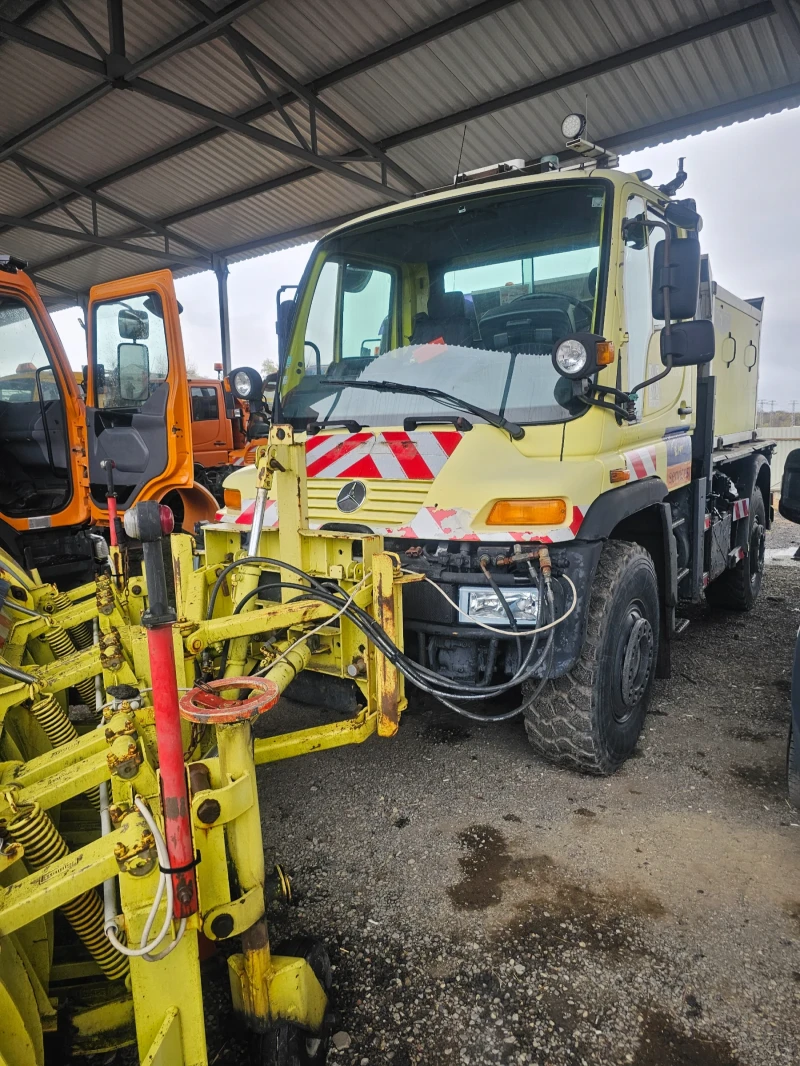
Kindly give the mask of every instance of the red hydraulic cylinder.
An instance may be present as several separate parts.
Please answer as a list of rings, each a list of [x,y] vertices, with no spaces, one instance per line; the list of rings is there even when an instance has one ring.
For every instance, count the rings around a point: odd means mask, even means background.
[[[177,918],[187,917],[197,911],[198,905],[187,783],[184,760],[175,666],[172,624],[147,628],[147,636],[152,684],[152,692],[164,815],[166,841],[171,870],[182,872],[173,873],[174,901],[174,913]]]
[[[184,760],[173,639],[174,611],[169,603],[162,550],[162,536],[171,532],[173,521],[170,509],[150,500],[138,504],[124,514],[125,533],[142,542],[148,599],[148,608],[141,618],[147,634],[166,841],[174,892],[174,914],[176,918],[188,917],[199,909],[187,782]]]

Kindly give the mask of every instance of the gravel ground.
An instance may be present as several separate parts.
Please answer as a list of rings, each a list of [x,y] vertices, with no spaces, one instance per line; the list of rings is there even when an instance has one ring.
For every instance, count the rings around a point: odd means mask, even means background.
[[[279,763],[259,770],[266,859],[284,863],[292,874],[297,906],[270,910],[272,944],[302,932],[326,940],[334,968],[334,1005],[340,1016],[330,1066],[481,1066],[487,1064],[683,1066],[791,1066],[800,1060],[800,816],[785,801],[784,770],[791,654],[800,617],[800,567],[784,550],[800,542],[800,528],[778,519],[768,541],[778,554],[757,607],[748,616],[700,610],[673,649],[673,679],[659,682],[636,756],[612,779],[591,779],[553,768],[533,755],[519,723],[482,727],[412,698],[398,737]],[[222,952],[204,963],[210,1062],[217,1066],[249,1063],[242,1032],[230,1016],[225,959]],[[258,725],[264,734],[318,722],[321,713],[286,700]]]
[[[300,931],[326,939],[333,960],[335,1005],[342,1019],[330,1063],[363,1066],[428,1064],[634,1064],[638,1066],[786,1066],[800,1061],[800,817],[785,801],[783,783],[791,654],[800,614],[800,563],[771,566],[759,605],[749,616],[700,610],[674,648],[673,679],[659,682],[637,755],[612,779],[590,779],[553,768],[532,755],[520,724],[480,727],[412,699],[398,737],[274,765],[260,771],[267,859],[284,861],[293,874],[298,906],[271,913],[273,944]],[[222,1022],[224,959],[209,962],[211,1060],[218,1066],[243,1062],[244,1044]],[[275,733],[316,720],[310,708],[285,702],[262,723]],[[779,520],[770,537],[771,548],[800,543],[799,528]]]

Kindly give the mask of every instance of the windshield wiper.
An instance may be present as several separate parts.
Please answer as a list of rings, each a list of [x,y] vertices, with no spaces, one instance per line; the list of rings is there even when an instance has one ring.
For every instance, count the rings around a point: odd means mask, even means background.
[[[454,397],[443,391],[432,387],[418,386],[382,380],[376,381],[349,381],[341,379],[324,381],[324,387],[347,388],[358,388],[381,392],[402,393],[413,395],[419,395],[438,400],[445,406],[468,411],[490,424],[507,432],[512,440],[521,440],[525,435],[525,429],[520,425],[459,397]]]

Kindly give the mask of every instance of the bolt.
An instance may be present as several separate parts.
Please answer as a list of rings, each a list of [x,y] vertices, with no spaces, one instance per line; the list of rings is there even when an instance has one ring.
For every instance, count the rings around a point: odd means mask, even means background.
[[[223,939],[231,935],[234,927],[234,921],[232,916],[228,913],[220,913],[215,917],[211,923],[211,931],[217,939]]]
[[[136,596],[142,595],[142,586],[137,584],[131,585],[131,593]]]
[[[210,798],[205,798],[199,805],[197,809],[197,818],[205,824],[210,824],[216,821],[219,817],[221,812],[221,808],[218,800]]]
[[[188,904],[192,898],[192,889],[191,885],[181,884],[178,889],[176,894],[179,901],[184,904]],[[231,925],[233,921],[231,918]]]

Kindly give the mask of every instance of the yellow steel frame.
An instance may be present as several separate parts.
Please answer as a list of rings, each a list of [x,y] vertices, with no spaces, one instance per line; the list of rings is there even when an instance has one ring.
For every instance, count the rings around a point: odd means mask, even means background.
[[[350,620],[329,604],[283,587],[279,601],[246,597],[270,571],[284,581],[300,582],[282,563],[337,584],[398,643],[402,633],[401,572],[397,558],[382,551],[382,538],[308,530],[304,450],[287,427],[277,427],[257,459],[263,486],[275,479],[281,517],[280,529],[262,531],[257,552],[274,563],[242,562],[221,585],[213,617],[207,618],[211,587],[228,561],[247,558],[239,541],[228,532],[207,529],[202,566],[188,536],[171,538],[177,615],[173,636],[180,688],[193,686],[197,659],[217,663],[227,642],[227,676],[240,676],[259,667],[283,690],[303,668],[356,681],[365,706],[352,718],[253,741],[249,721],[216,727],[215,737],[192,735],[189,723],[183,724],[191,767],[191,821],[195,848],[203,858],[197,867],[199,906],[177,947],[159,963],[132,957],[127,988],[92,989],[72,1019],[78,1048],[97,1052],[136,1039],[141,1064],[205,1066],[207,1058],[197,938],[202,931],[212,941],[241,936],[243,949],[228,960],[233,1006],[256,1032],[282,1019],[318,1033],[325,1021],[327,997],[306,959],[271,956],[265,918],[265,871],[255,766],[395,733],[405,704],[402,678]],[[51,586],[31,584],[15,589],[16,602],[29,611],[15,614],[2,653],[4,661],[31,676],[29,682],[0,677],[0,1018],[0,1061],[42,1066],[44,1030],[52,1028],[64,989],[72,998],[99,969],[94,963],[52,961],[52,912],[113,877],[119,886],[119,926],[130,944],[139,944],[159,875],[151,854],[152,837],[132,801],[141,795],[163,827],[147,646],[140,619],[148,595],[143,577],[115,585],[104,579],[71,592],[67,603]],[[13,840],[14,813],[38,806],[68,838],[78,804],[102,782],[110,786],[116,822],[112,832],[84,841],[40,869],[28,869],[24,847]],[[137,686],[143,697],[105,709],[103,723],[54,748],[29,710],[43,694],[54,693],[65,711],[68,688],[100,673],[106,690],[123,682]],[[85,623],[96,625],[102,642],[56,658],[44,635],[55,625],[68,634]],[[232,894],[227,861],[234,866],[238,891]]]

